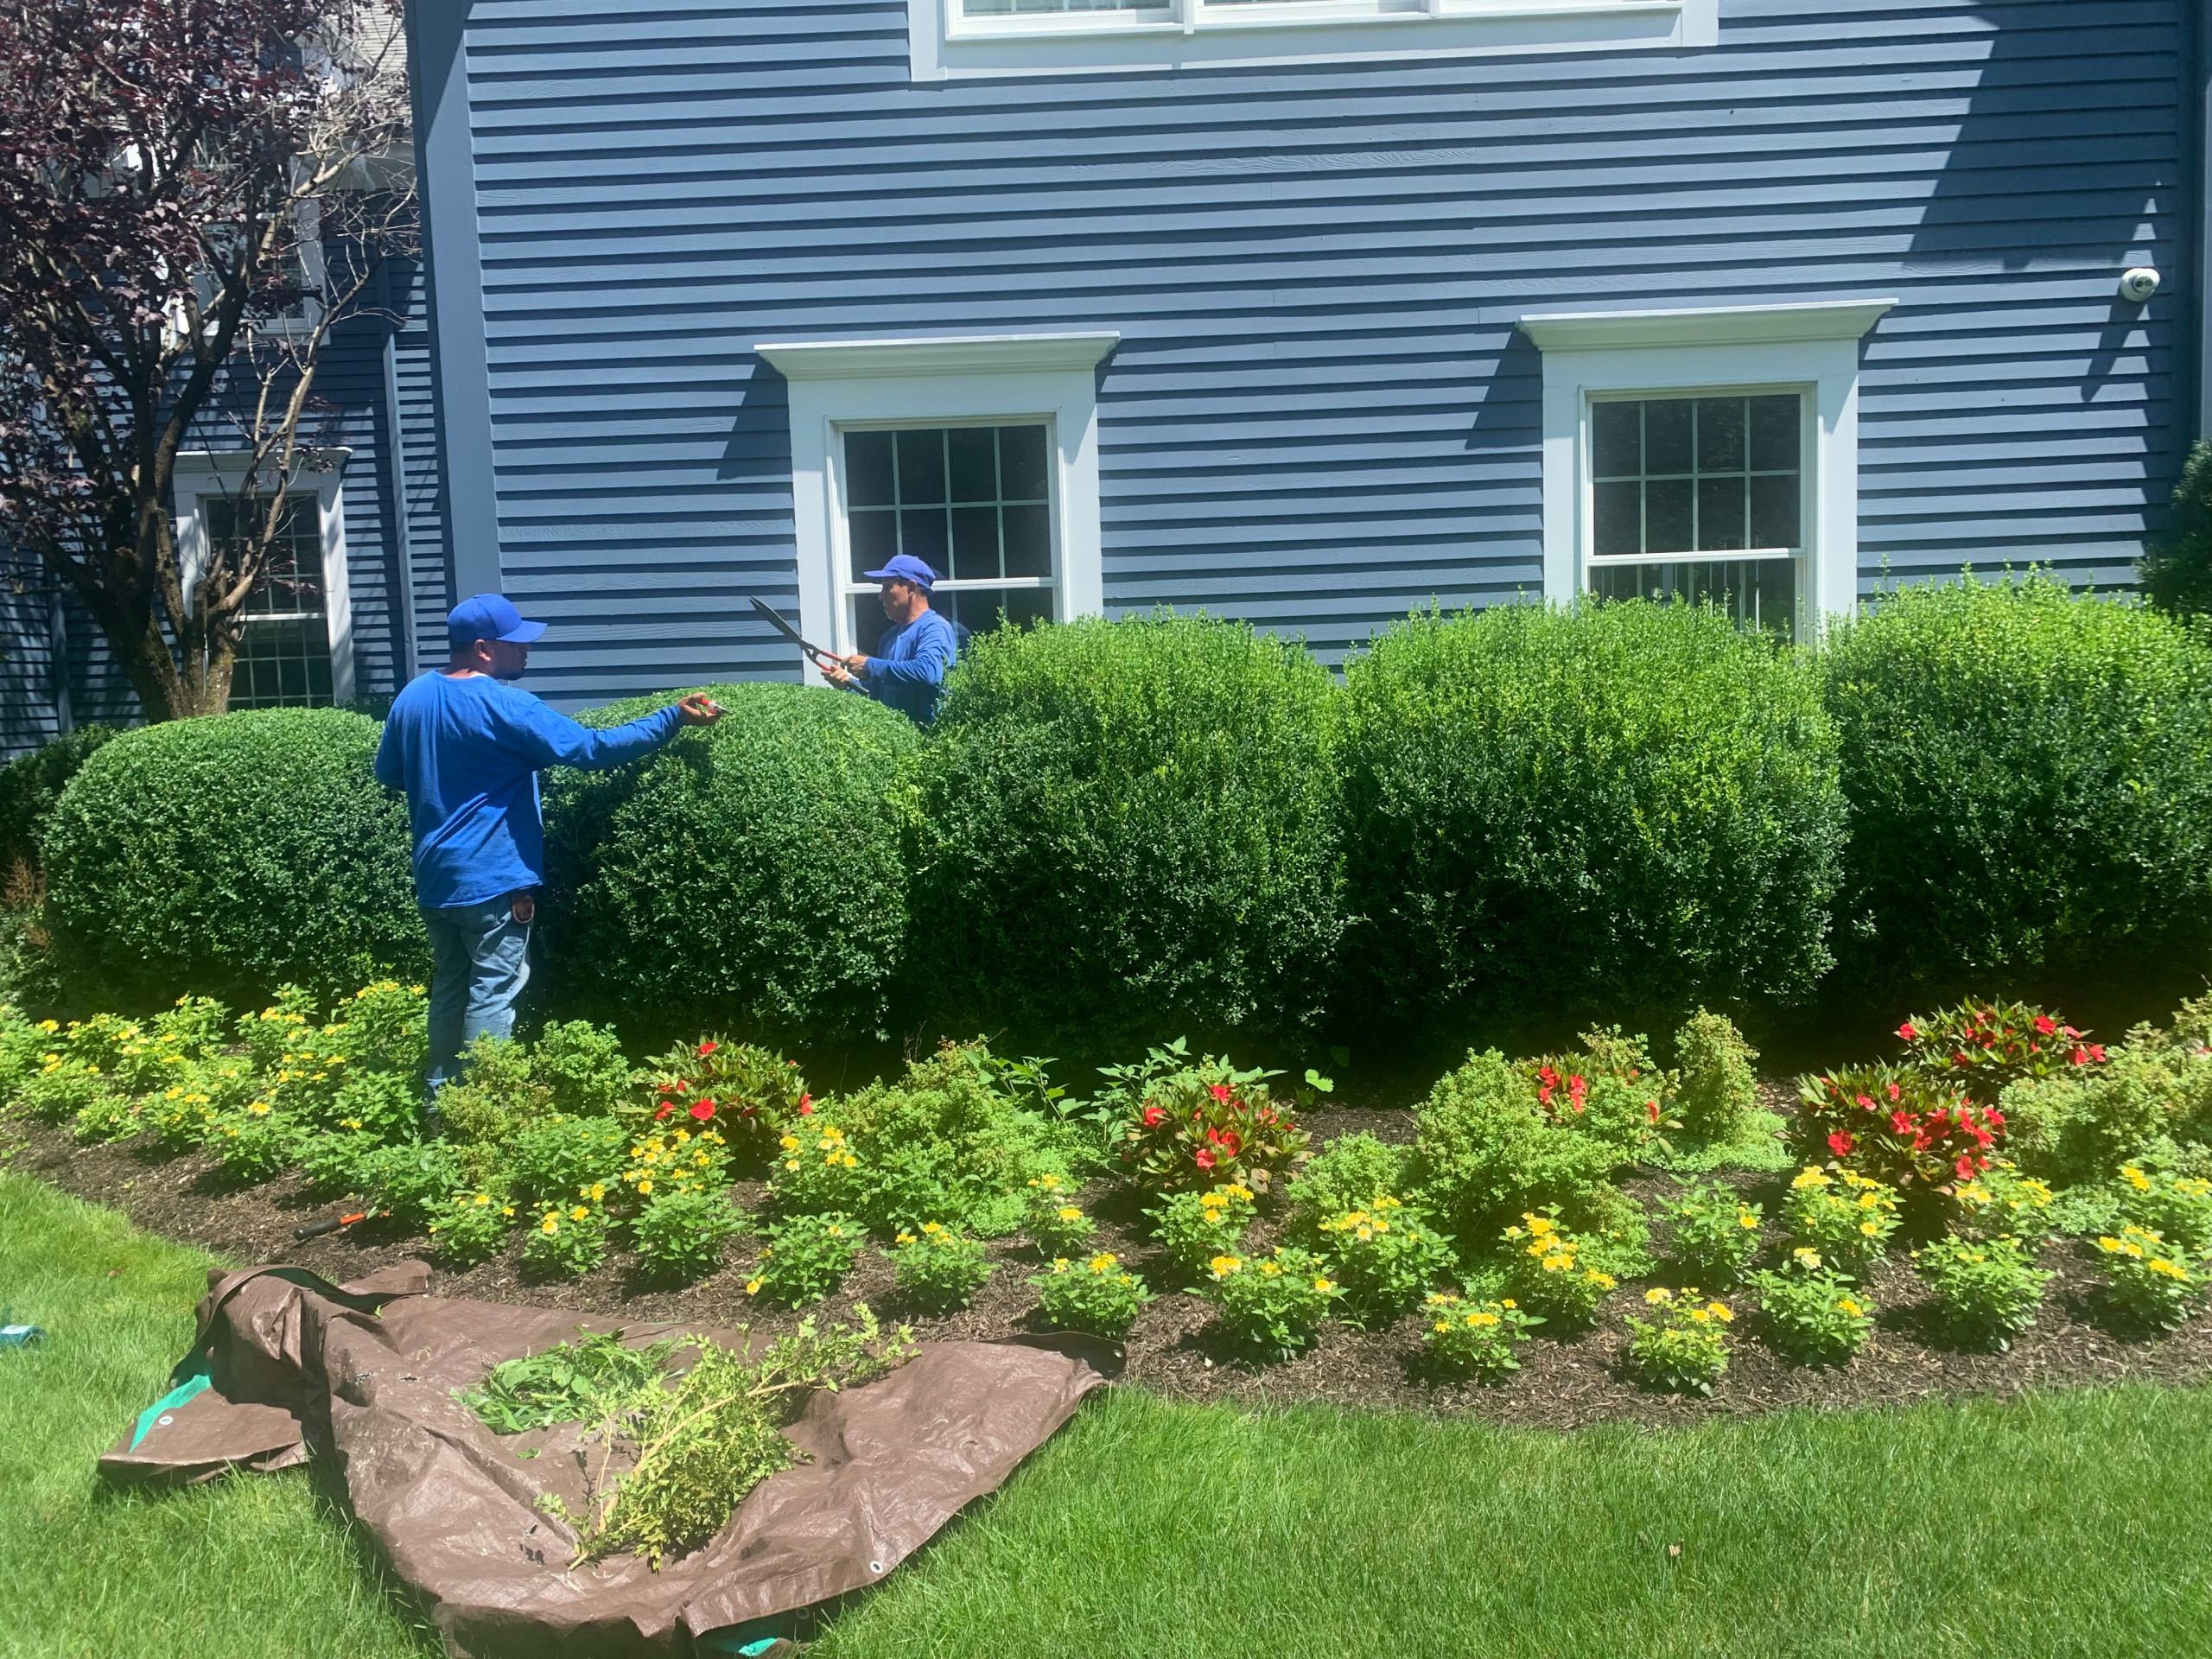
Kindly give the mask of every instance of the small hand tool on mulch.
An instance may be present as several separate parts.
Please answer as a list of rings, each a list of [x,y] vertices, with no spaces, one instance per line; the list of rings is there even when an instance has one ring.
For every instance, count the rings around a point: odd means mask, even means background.
[[[752,597],[749,601],[754,609],[768,620],[777,630],[794,643],[818,666],[825,663],[836,663],[839,659],[831,653],[812,645],[807,641],[772,607],[757,597]]]
[[[383,1212],[362,1211],[321,1218],[295,1229],[293,1236],[296,1241],[302,1241],[332,1233]]]

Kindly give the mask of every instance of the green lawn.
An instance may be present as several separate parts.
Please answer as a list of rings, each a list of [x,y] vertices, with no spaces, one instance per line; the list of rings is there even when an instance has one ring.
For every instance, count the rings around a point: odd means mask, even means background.
[[[1868,1656],[2109,1659],[2202,1653],[2212,1623],[2212,1392],[2132,1388],[2018,1402],[1870,1414],[1792,1414],[1688,1431],[1503,1432],[1472,1424],[1314,1410],[1269,1416],[1179,1406],[1124,1392],[1095,1402],[995,1498],[833,1625],[813,1649],[823,1659],[1319,1658],[1323,1656]],[[242,1478],[184,1493],[101,1496],[92,1461],[157,1387],[185,1339],[206,1257],[134,1233],[118,1218],[0,1171],[0,1299],[56,1333],[44,1350],[0,1357],[0,1654],[378,1659],[437,1651],[345,1522],[304,1475]]]

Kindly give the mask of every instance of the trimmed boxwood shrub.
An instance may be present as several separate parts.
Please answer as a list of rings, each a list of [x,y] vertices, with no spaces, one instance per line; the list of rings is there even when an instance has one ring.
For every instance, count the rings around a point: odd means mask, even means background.
[[[1361,919],[1346,947],[1353,982],[1373,1012],[1443,1036],[1503,1016],[1567,1021],[1802,996],[1827,965],[1827,926],[1846,827],[1832,733],[1813,676],[1799,658],[1708,609],[1630,601],[1573,612],[1524,606],[1409,618],[1349,666],[1344,740],[1350,906]]]
[[[906,873],[900,834],[909,766],[920,739],[906,717],[851,693],[757,682],[705,688],[727,710],[716,726],[687,730],[658,756],[607,773],[553,770],[544,775],[548,886],[544,949],[533,952],[553,1007],[617,1023],[628,1037],[651,1041],[711,1031],[798,1042],[865,1035],[882,1029],[906,933]],[[623,723],[689,693],[674,691],[613,704],[578,717],[595,728]]]
[[[41,864],[38,841],[64,787],[89,756],[118,734],[113,728],[96,724],[80,727],[7,765],[0,772],[0,895],[12,899],[27,889],[33,891]]]
[[[1110,622],[1098,620],[977,637],[949,680],[925,760],[915,956],[918,985],[955,1027],[1005,1028],[1069,1054],[1141,1045],[1166,1033],[1300,1032],[1319,1014],[1341,930],[1338,799],[1331,753],[1334,685],[1300,643],[1257,632],[1245,623],[1165,613]]]
[[[353,712],[286,708],[162,723],[118,735],[88,759],[64,790],[45,830],[46,918],[63,996],[82,1005],[138,1009],[168,1003],[186,992],[254,1005],[287,980],[329,996],[390,974],[419,979],[428,969],[428,947],[413,897],[405,803],[375,782],[371,767],[381,728]]]
[[[1840,943],[1848,987],[1872,994],[1910,981],[1930,1000],[1967,988],[2139,980],[2141,969],[2171,964],[2195,976],[2212,944],[2212,652],[2169,618],[2131,603],[2096,598],[2043,578],[1906,588],[1880,599],[1866,617],[1837,627],[1824,658],[1826,696],[1841,735],[1842,781],[1853,815]]]

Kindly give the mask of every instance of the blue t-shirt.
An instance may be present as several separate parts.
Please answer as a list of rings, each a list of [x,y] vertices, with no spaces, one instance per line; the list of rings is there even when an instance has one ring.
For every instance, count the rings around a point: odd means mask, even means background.
[[[944,677],[958,654],[961,631],[957,624],[932,609],[925,609],[912,622],[890,626],[880,639],[854,689],[926,726],[932,720]]]
[[[668,742],[681,725],[681,710],[673,704],[627,724],[603,731],[590,730],[552,710],[532,694],[488,676],[453,677],[433,671],[418,676],[394,699],[374,764],[377,779],[407,795],[414,847],[413,872],[418,904],[433,909],[480,904],[543,883],[543,833],[536,773],[552,764],[603,771],[652,753]]]

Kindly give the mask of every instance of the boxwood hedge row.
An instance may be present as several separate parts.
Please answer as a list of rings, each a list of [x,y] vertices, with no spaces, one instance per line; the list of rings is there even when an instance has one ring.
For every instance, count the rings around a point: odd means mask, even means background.
[[[1387,1022],[1436,1039],[1503,1019],[1655,1018],[1688,1007],[1777,1004],[1843,986],[1872,993],[2125,972],[2145,957],[2200,972],[2212,958],[2212,646],[2202,633],[2140,608],[2026,581],[1905,591],[1839,628],[1820,653],[1782,650],[1706,612],[1627,603],[1571,613],[1532,606],[1408,619],[1349,664],[1342,687],[1300,646],[1221,620],[1163,614],[979,637],[953,675],[931,734],[846,693],[766,683],[715,688],[730,717],[616,774],[550,773],[542,1007],[669,1030],[748,1030],[805,1043],[934,1024],[1073,1054],[1233,1028],[1292,1041]],[[86,760],[41,832],[54,964],[70,994],[111,1007],[169,1000],[185,989],[250,999],[281,978],[336,988],[422,964],[400,804],[371,781],[372,723],[324,709],[245,714],[131,732]],[[658,696],[588,715],[611,724],[667,700]]]

